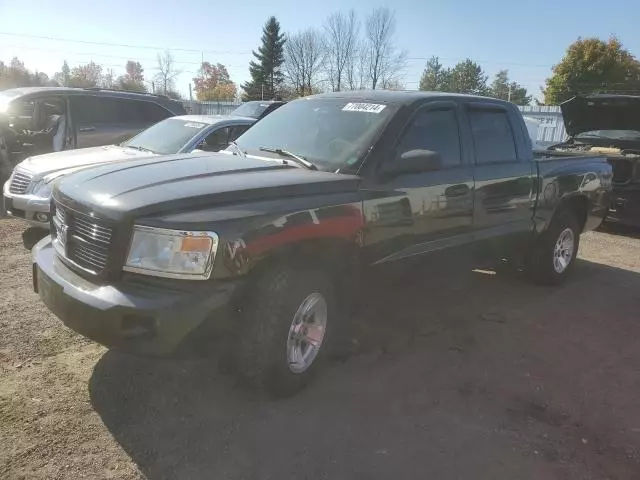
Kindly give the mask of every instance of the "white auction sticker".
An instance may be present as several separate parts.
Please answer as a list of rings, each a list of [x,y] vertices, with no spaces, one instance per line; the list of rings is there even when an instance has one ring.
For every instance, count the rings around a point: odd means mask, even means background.
[[[362,103],[348,103],[343,107],[343,111],[365,112],[374,113],[379,113],[387,106],[382,104]]]

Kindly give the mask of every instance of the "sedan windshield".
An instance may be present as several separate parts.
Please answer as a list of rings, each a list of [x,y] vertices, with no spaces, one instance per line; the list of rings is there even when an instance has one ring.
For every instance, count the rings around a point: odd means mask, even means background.
[[[300,157],[322,169],[333,170],[355,166],[369,149],[371,144],[395,111],[396,106],[379,103],[365,103],[333,98],[311,98],[296,100],[281,107],[265,117],[237,139],[238,146],[249,154],[264,156],[264,152],[272,151],[272,156],[281,156],[274,151],[280,150]]]
[[[640,131],[632,130],[595,130],[593,131],[589,131],[576,135],[575,139],[584,139],[591,138],[606,139],[617,140],[640,141]]]
[[[122,143],[121,146],[128,147],[160,154],[173,154],[178,153],[185,146],[196,136],[202,132],[207,125],[206,123],[177,118],[168,118],[144,130],[133,138]]]

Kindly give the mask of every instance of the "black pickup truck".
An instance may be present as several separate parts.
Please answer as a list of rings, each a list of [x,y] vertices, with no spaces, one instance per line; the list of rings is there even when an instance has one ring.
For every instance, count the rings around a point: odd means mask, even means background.
[[[505,255],[520,255],[536,279],[553,284],[561,282],[573,266],[582,232],[599,226],[610,203],[612,168],[602,156],[535,159],[523,119],[515,105],[494,99],[449,94],[374,91],[324,94],[291,101],[257,123],[224,152],[175,155],[99,167],[69,175],[58,182],[53,189],[51,237],[34,246],[34,286],[43,301],[67,326],[111,348],[147,355],[170,355],[195,339],[210,338],[231,349],[238,371],[279,394],[297,391],[316,370],[331,329],[339,322],[346,294],[357,285],[360,272],[395,261],[414,262],[417,255],[452,252],[483,244],[504,248]]]
[[[640,227],[640,96],[609,94],[596,94],[585,96],[577,96],[565,102],[561,105],[566,130],[570,137],[567,141],[550,147],[547,155],[597,154],[606,156],[613,169],[613,186],[612,203],[606,221],[618,223],[633,227]]]

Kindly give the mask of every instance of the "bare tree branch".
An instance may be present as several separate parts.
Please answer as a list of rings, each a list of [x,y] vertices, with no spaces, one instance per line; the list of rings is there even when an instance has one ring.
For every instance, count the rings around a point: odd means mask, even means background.
[[[285,74],[292,86],[296,96],[304,96],[313,93],[314,89],[319,84],[318,75],[324,62],[325,54],[325,50],[321,34],[312,27],[302,32],[287,36],[287,40],[284,45],[284,58],[285,56],[284,68]]]
[[[357,53],[359,30],[360,26],[354,10],[350,10],[346,15],[341,12],[336,12],[329,16],[324,25],[326,48],[327,54],[326,61],[328,81],[333,91],[339,91],[343,89],[345,80],[347,66],[354,63],[354,58]]]
[[[176,68],[174,59],[170,51],[166,50],[163,54],[157,54],[157,68],[158,72],[155,77],[156,83],[157,81],[159,93],[166,94],[173,92],[175,89],[175,79],[181,72]]]
[[[389,83],[396,78],[405,65],[405,55],[401,52],[397,52],[394,44],[395,22],[395,14],[389,9],[385,7],[376,9],[367,17],[365,33],[366,52],[368,59],[368,75],[371,81],[371,87],[375,89],[385,83]]]
[[[366,88],[368,83],[368,68],[369,64],[368,55],[368,50],[364,42],[360,41],[356,45],[354,51],[354,55],[348,59],[345,69],[346,84],[349,90],[361,90]]]

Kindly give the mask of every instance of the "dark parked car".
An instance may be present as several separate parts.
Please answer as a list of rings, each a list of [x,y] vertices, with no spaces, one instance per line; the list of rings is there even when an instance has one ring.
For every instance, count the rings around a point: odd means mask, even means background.
[[[239,372],[282,395],[298,390],[316,370],[332,330],[341,320],[340,313],[361,272],[399,261],[413,263],[418,255],[467,252],[471,247],[521,258],[538,281],[555,285],[565,279],[576,258],[581,233],[599,226],[609,206],[612,170],[603,156],[534,159],[531,141],[519,110],[513,104],[495,99],[448,94],[373,91],[325,94],[292,101],[254,124],[225,153],[177,155],[102,166],[69,175],[54,186],[52,236],[34,247],[34,285],[44,303],[71,328],[109,347],[142,354],[168,355],[196,339],[225,339],[219,345],[230,349]]]
[[[249,101],[242,104],[232,112],[232,115],[255,118],[257,120],[261,119],[286,103],[285,101],[279,101],[273,100],[271,101]]]
[[[0,183],[4,183],[17,163],[31,156],[58,151],[120,143],[153,124],[168,117],[186,113],[181,103],[160,95],[109,90],[54,87],[27,87],[0,91]]]
[[[604,94],[574,97],[561,105],[566,130],[570,137],[567,142],[550,147],[552,151],[560,153],[581,154],[586,152],[605,155],[613,168],[613,197],[610,210],[606,220],[640,228],[640,96]]]

